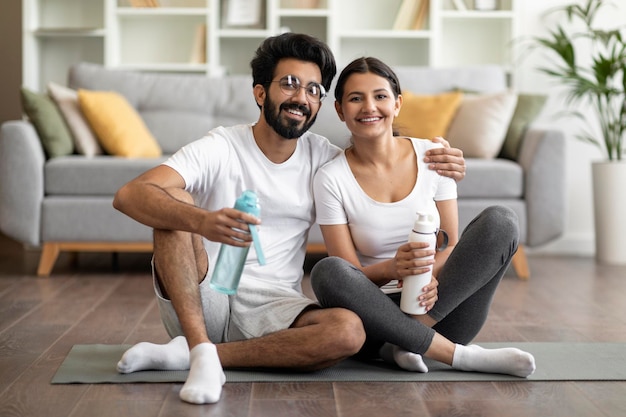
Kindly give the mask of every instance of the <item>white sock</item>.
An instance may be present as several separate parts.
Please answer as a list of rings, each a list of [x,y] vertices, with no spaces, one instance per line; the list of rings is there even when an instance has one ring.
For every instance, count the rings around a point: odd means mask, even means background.
[[[407,351],[395,345],[389,343],[385,343],[379,352],[382,359],[388,362],[397,364],[402,369],[415,372],[427,373],[428,369],[421,355]]]
[[[126,351],[117,365],[118,372],[125,374],[145,370],[185,370],[189,369],[189,351],[186,339],[182,336],[178,336],[166,344],[162,345],[145,342],[138,343]]]
[[[516,348],[485,349],[477,345],[471,345],[465,346],[457,344],[455,350],[453,358],[452,367],[459,370],[468,371],[476,371],[480,372],[508,374],[520,377],[526,377],[532,374],[535,370],[535,362],[534,358],[531,354]]]
[[[217,402],[221,396],[222,386],[225,382],[225,377],[217,352],[216,346],[211,343],[203,343],[194,347],[190,353],[190,370],[187,379],[180,392],[180,398],[184,401],[196,404],[204,404]]]

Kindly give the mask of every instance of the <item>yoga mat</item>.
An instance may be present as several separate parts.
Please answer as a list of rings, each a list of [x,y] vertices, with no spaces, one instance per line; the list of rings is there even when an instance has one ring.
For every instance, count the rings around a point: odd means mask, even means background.
[[[596,380],[626,380],[626,343],[537,343],[480,343],[484,348],[516,347],[534,354],[537,370],[526,380],[537,381]],[[521,381],[526,379],[506,375],[456,371],[446,365],[425,359],[430,371],[426,374],[406,371],[380,361],[366,362],[348,359],[331,368],[310,373],[258,370],[225,370],[226,382],[287,382],[378,381],[403,382],[426,381]],[[91,383],[185,382],[187,371],[142,371],[129,374],[119,374],[116,370],[116,364],[129,345],[75,345],[57,371],[52,380],[52,384]]]

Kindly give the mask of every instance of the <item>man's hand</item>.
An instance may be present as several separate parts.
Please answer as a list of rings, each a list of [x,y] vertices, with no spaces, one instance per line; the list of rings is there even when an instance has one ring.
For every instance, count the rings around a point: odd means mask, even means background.
[[[431,149],[426,152],[424,160],[428,165],[430,170],[434,170],[441,175],[453,178],[458,182],[464,178],[466,171],[465,160],[463,156],[463,152],[459,149],[455,148],[451,148],[448,141],[440,137],[437,137],[431,140],[434,142],[443,144],[443,148],[437,148]]]
[[[201,234],[208,239],[215,242],[225,243],[229,245],[242,247],[246,246],[250,246],[252,239],[249,230],[248,224],[260,225],[260,220],[250,214],[231,208],[224,208],[219,210],[210,212],[206,212],[203,224],[201,228]]]

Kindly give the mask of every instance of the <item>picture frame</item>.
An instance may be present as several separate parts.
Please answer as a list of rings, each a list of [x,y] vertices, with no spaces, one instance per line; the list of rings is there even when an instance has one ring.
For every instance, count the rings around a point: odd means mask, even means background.
[[[222,8],[221,18],[222,22],[222,28],[244,29],[264,29],[266,26],[265,18],[266,14],[266,0],[222,0],[221,4]]]

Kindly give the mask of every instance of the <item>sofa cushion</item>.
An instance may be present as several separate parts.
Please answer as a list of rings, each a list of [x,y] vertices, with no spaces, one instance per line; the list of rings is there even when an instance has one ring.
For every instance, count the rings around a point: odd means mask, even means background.
[[[80,107],[89,123],[95,132],[103,148],[111,155],[136,158],[141,157],[157,157],[161,155],[161,149],[141,118],[135,110],[121,94],[111,91],[91,91],[80,89],[78,93]]]
[[[70,155],[49,160],[44,166],[45,192],[46,196],[57,195],[112,196],[122,185],[165,160],[166,156],[155,158],[142,158],[132,159],[120,157],[104,156],[96,156],[89,158],[77,155]]]
[[[116,91],[124,96],[140,115],[148,128],[166,154],[174,152],[186,144],[201,137],[215,127],[255,122],[258,118],[260,113],[252,94],[252,76],[232,76],[217,78],[189,74],[183,75],[142,73],[134,71],[112,70],[96,64],[81,63],[70,68],[69,86],[76,89]]]
[[[68,242],[152,242],[153,230],[115,209],[111,204],[112,196],[52,196],[46,198],[42,204],[42,215],[41,238],[43,242],[49,241]]]
[[[431,95],[425,95],[415,94],[405,89],[402,93],[403,101],[402,106],[398,115],[393,122],[400,135],[404,135],[413,137],[430,139],[439,136],[445,136],[451,121],[455,115],[463,96],[462,92],[453,92]]]
[[[59,109],[72,135],[74,145],[78,153],[89,157],[104,153],[101,148],[95,135],[81,111],[78,101],[78,95],[76,91],[52,82],[48,83],[48,93]]]
[[[72,154],[74,150],[71,134],[59,110],[54,103],[48,96],[36,93],[24,87],[21,90],[22,103],[24,111],[35,128],[37,132],[45,152],[48,158],[52,158]]]
[[[517,160],[521,143],[526,130],[531,123],[535,120],[543,108],[547,99],[547,95],[533,94],[519,94],[517,104],[510,123],[503,146],[499,156],[513,160]]]
[[[446,135],[451,146],[459,148],[464,151],[464,156],[470,158],[495,158],[501,150],[517,101],[517,94],[507,91],[494,94],[476,95],[465,94],[462,101]]]
[[[466,158],[466,175],[464,179],[458,183],[458,195],[459,199],[470,198],[514,198],[519,199],[523,198],[524,174],[522,167],[516,162],[505,159],[490,159]]]

